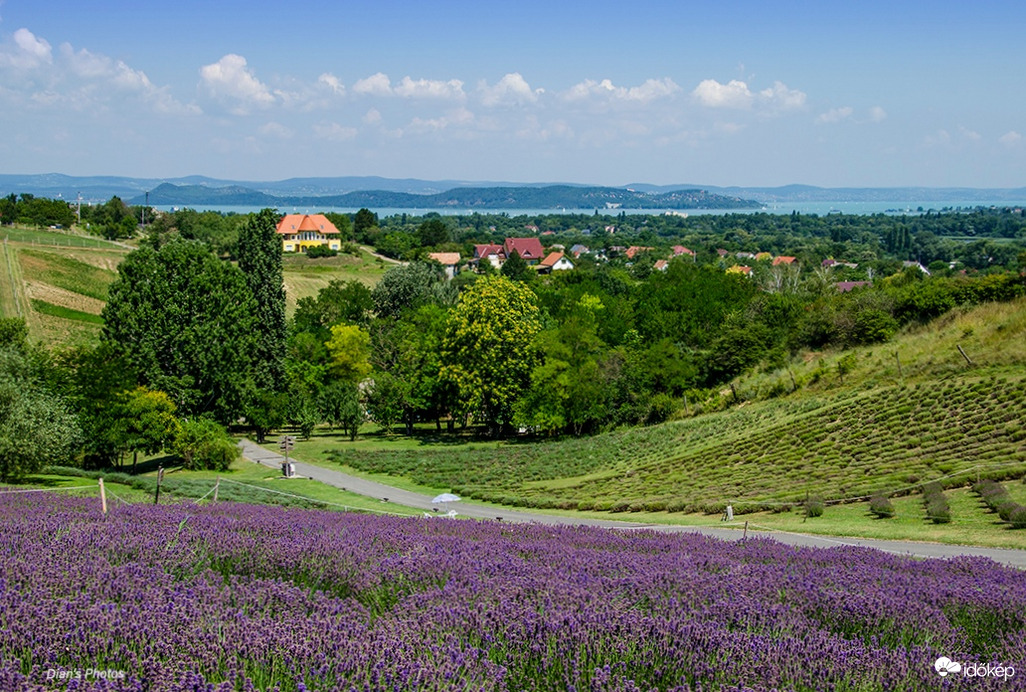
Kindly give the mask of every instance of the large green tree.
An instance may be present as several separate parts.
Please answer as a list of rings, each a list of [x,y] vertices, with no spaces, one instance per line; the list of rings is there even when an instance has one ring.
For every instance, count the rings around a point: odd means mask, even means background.
[[[287,338],[282,252],[281,241],[276,231],[278,216],[274,210],[264,209],[241,227],[237,249],[238,267],[244,273],[255,302],[256,316],[253,350],[255,383],[257,387],[274,391],[283,391],[285,375],[285,357]]]
[[[451,383],[458,393],[458,400],[464,411],[479,417],[495,435],[512,422],[514,406],[518,398],[528,385],[535,360],[534,340],[540,328],[540,312],[536,304],[536,297],[529,287],[501,276],[481,278],[468,289],[450,315],[442,345],[442,360],[441,377]]]
[[[62,397],[46,387],[42,380],[39,363],[19,345],[13,344],[0,348],[0,480],[7,481],[40,471],[44,466],[52,464],[69,464],[80,439],[81,432],[75,416]]]
[[[413,262],[390,269],[382,278],[373,291],[373,301],[378,317],[397,320],[404,311],[417,309],[421,306],[431,303],[446,305],[455,302],[457,292],[446,280],[440,266],[435,263],[419,262]]]
[[[227,425],[241,413],[242,392],[253,375],[256,326],[256,303],[242,271],[212,255],[203,243],[175,239],[157,250],[143,247],[129,254],[119,267],[119,278],[111,285],[107,304],[103,310],[104,326],[101,339],[134,369],[142,385],[168,393],[182,415],[210,414]]]

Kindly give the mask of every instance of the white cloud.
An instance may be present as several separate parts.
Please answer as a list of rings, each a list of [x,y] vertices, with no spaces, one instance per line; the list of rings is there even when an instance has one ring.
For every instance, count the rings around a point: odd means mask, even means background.
[[[381,113],[376,109],[373,108],[368,110],[363,117],[363,123],[370,125],[375,125],[380,124],[383,120]]]
[[[249,112],[250,107],[266,107],[275,103],[276,99],[267,86],[258,80],[247,66],[245,57],[235,54],[227,54],[215,63],[201,67],[200,72],[202,81],[211,95],[220,100],[234,103],[232,112],[242,116]]]
[[[853,107],[845,106],[831,109],[821,114],[816,118],[815,122],[819,124],[836,123],[850,118],[854,111]]]
[[[573,86],[564,94],[564,98],[569,101],[579,101],[589,98],[596,97],[610,100],[629,101],[647,103],[655,99],[669,96],[679,91],[680,87],[670,79],[666,78],[661,80],[649,79],[639,86],[629,88],[615,85],[608,79],[604,79],[598,82],[588,79]]]
[[[672,80],[668,78],[662,79],[648,79],[642,85],[631,88],[627,90],[627,99],[635,101],[648,102],[655,99],[670,96],[680,91],[680,87]]]
[[[998,141],[1005,146],[1011,147],[1019,145],[1023,139],[1023,135],[1014,130],[1006,133],[1000,137]]]
[[[322,123],[314,126],[314,133],[317,138],[333,142],[341,142],[351,140],[355,138],[358,132],[355,128],[343,126],[337,123]]]
[[[453,126],[468,126],[473,124],[475,120],[474,114],[466,108],[457,108],[438,118],[425,119],[418,117],[413,118],[406,130],[415,132],[436,131],[447,129]]]
[[[521,139],[535,141],[562,140],[569,140],[575,138],[575,133],[571,125],[564,120],[558,118],[543,125],[533,113],[527,119],[525,125],[516,131],[516,136]]]
[[[938,129],[935,133],[926,135],[924,138],[924,144],[928,147],[947,145],[951,144],[951,135],[946,129]]]
[[[965,138],[972,141],[978,141],[982,139],[982,136],[977,132],[960,125],[959,128],[959,133]]]
[[[805,105],[806,99],[806,94],[799,90],[790,88],[780,81],[775,81],[772,87],[763,90],[759,92],[759,96],[762,101],[767,104],[773,109],[778,111],[799,109]]]
[[[277,122],[272,121],[265,124],[259,128],[260,133],[265,135],[282,139],[291,139],[295,134],[293,130],[282,124]]]
[[[540,94],[544,93],[543,89],[533,90],[520,73],[507,73],[495,85],[490,86],[482,80],[478,89],[481,95],[481,103],[486,106],[491,107],[502,105],[519,105],[536,102]]]
[[[353,89],[354,93],[365,95],[380,96],[387,96],[393,94],[389,77],[383,73],[379,72],[372,76],[359,80],[354,84]]]
[[[887,113],[881,106],[875,106],[870,108],[869,115],[870,121],[875,123],[879,123],[883,121],[887,118]]]
[[[37,38],[28,28],[19,28],[13,35],[13,45],[0,47],[0,67],[9,67],[19,70],[27,70],[50,64],[53,59],[51,46],[45,39]]]
[[[323,73],[318,78],[318,84],[325,85],[334,93],[340,95],[344,95],[345,91],[345,87],[337,77],[330,73]]]
[[[726,84],[722,84],[713,79],[702,80],[692,92],[692,96],[703,106],[717,108],[749,109],[753,101],[753,96],[746,83],[738,80],[732,80]]]
[[[451,99],[460,100],[466,97],[463,88],[463,82],[455,79],[447,81],[421,79],[415,80],[406,75],[394,88],[394,93],[405,98]]]
[[[156,89],[144,72],[133,69],[121,60],[114,60],[106,56],[95,54],[83,49],[76,52],[70,44],[65,43],[60,46],[62,58],[66,60],[71,71],[78,77],[84,79],[105,80],[117,87],[132,91],[151,92]]]

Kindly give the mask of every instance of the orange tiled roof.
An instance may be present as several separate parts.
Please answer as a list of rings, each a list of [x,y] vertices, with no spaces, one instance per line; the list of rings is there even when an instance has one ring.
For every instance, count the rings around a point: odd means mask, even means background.
[[[282,234],[292,234],[307,231],[311,231],[329,234],[339,234],[338,229],[322,214],[288,214],[283,217],[277,226],[277,233]]]
[[[558,261],[564,257],[564,252],[552,252],[541,261],[541,266],[548,267],[553,267]]]
[[[459,264],[461,257],[459,252],[437,252],[435,253],[429,253],[428,257],[439,262],[441,264],[447,266],[453,266]]]
[[[795,262],[796,258],[792,256],[778,256],[772,261],[772,266],[777,266],[781,264],[791,264]]]

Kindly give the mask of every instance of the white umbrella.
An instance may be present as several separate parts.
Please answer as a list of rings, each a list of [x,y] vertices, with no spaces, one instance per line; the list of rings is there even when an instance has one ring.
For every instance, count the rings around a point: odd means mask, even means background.
[[[452,493],[443,493],[433,498],[431,502],[434,504],[440,503],[444,503],[460,501],[460,497]]]

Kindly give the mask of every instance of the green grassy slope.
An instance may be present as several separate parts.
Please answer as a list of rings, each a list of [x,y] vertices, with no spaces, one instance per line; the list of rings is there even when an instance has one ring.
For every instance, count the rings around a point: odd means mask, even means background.
[[[66,345],[94,342],[98,337],[103,324],[99,317],[110,285],[117,277],[117,267],[130,250],[125,246],[92,237],[63,232],[15,227],[4,227],[0,232],[0,315],[25,317],[32,340],[54,345]],[[288,314],[293,313],[297,300],[303,297],[313,297],[332,280],[358,280],[372,287],[391,265],[363,251],[360,256],[341,255],[335,258],[310,259],[304,256],[286,256],[283,261]]]
[[[1026,472],[1026,356],[1026,300],[947,315],[929,327],[907,332],[889,344],[798,360],[786,371],[754,375],[735,384],[743,401],[735,405],[730,390],[711,407],[727,409],[657,426],[608,434],[586,439],[526,444],[510,443],[497,448],[440,447],[362,449],[341,444],[331,457],[361,471],[404,476],[430,487],[453,488],[471,497],[524,506],[624,510],[716,511],[730,501],[741,512],[798,502],[808,493],[835,500],[852,499],[875,492],[909,492],[922,482],[939,479],[956,486],[978,476],[1017,477]],[[855,361],[841,378],[835,363],[844,357]],[[974,361],[970,367],[953,345],[959,342]],[[895,351],[903,362],[899,375]]]

